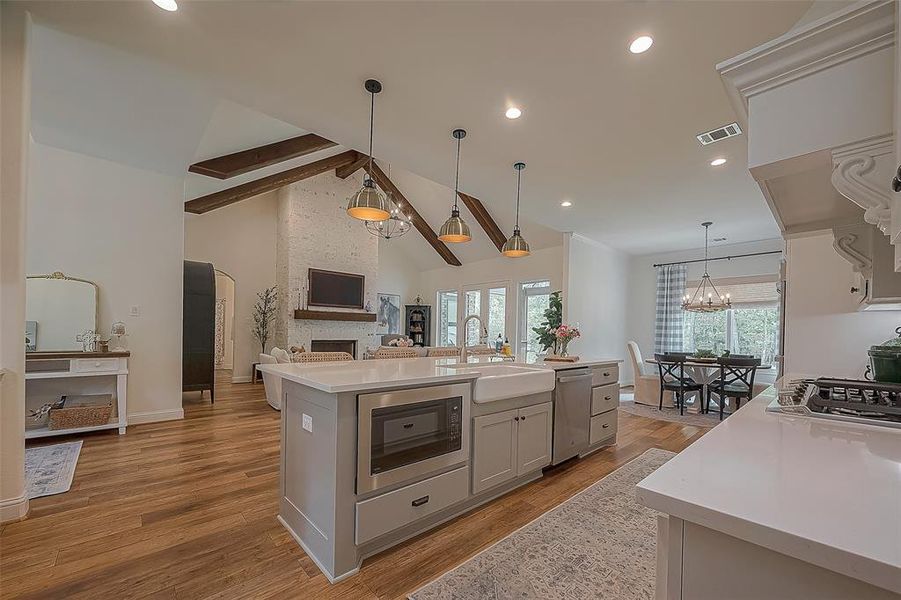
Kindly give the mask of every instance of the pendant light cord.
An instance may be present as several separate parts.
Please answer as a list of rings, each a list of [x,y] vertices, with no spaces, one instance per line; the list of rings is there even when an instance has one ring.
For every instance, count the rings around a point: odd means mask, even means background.
[[[705,276],[709,278],[708,267],[708,243],[709,225],[705,225],[705,263],[704,261],[705,267]]]
[[[459,171],[461,138],[459,137],[457,138],[456,159],[455,182],[454,197],[454,206],[453,210],[456,211],[458,210]]]
[[[521,176],[521,169],[517,169],[517,184],[516,203],[515,226],[515,230],[519,231],[519,221],[518,221],[520,206],[520,198]]]
[[[369,179],[372,180],[372,154],[373,148],[374,126],[374,99],[375,93],[370,91],[371,99],[370,122],[369,158],[368,165],[368,169]]]

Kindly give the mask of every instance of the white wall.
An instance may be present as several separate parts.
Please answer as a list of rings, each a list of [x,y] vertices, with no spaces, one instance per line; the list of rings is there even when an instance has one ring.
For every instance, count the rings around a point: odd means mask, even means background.
[[[258,361],[261,346],[251,332],[251,313],[259,292],[276,284],[277,193],[272,192],[200,215],[185,215],[185,259],[212,263],[214,267],[231,276],[235,281],[234,355],[233,382],[249,381],[251,364]],[[270,339],[270,347],[275,341]]]
[[[24,466],[25,392],[25,361],[22,331],[25,315],[25,229],[27,186],[29,102],[29,17],[17,3],[1,3],[0,8],[0,61],[0,85],[3,96],[0,106],[0,121],[2,129],[0,172],[0,523],[25,517],[30,504],[25,494]]]
[[[626,341],[633,340],[637,342],[645,358],[652,355],[654,349],[656,301],[656,270],[652,264],[689,260],[702,259],[704,255],[703,247],[695,250],[631,257],[629,264],[628,286],[629,294],[629,303],[627,312]],[[781,254],[770,255],[715,262],[710,263],[709,271],[714,281],[721,277],[733,277],[757,275],[778,274]],[[710,257],[724,256],[769,251],[781,251],[785,243],[780,239],[749,243],[714,246],[710,251]],[[687,280],[698,280],[703,273],[703,263],[688,264]],[[627,378],[622,381],[633,381],[631,365],[626,365]]]
[[[518,310],[519,303],[518,292],[520,284],[524,282],[546,279],[550,281],[552,291],[562,290],[564,283],[564,258],[563,245],[533,251],[531,256],[513,259],[502,256],[463,264],[460,268],[451,266],[423,271],[420,275],[418,287],[426,304],[436,307],[436,295],[439,290],[461,290],[464,286],[503,281],[510,283],[516,308],[513,314],[512,323],[517,324],[519,319]],[[435,344],[437,319],[433,318],[431,338]],[[508,334],[512,345],[517,335]]]
[[[379,239],[378,283],[376,292],[380,293],[401,295],[401,305],[414,303],[415,297],[422,292],[419,288],[420,280],[420,272],[415,263],[406,251],[398,245],[398,240],[389,240]],[[405,234],[405,236],[418,236],[420,235],[415,229]],[[424,302],[427,296],[423,295]],[[409,249],[409,245],[405,246]]]
[[[867,350],[872,345],[881,343],[894,336],[894,329],[901,324],[901,311],[858,311],[856,299],[848,292],[854,281],[851,266],[833,250],[831,232],[820,232],[811,236],[794,238],[787,241],[787,282],[785,348],[785,373],[861,378],[868,362]]]
[[[624,359],[626,354],[625,339],[628,298],[628,257],[621,252],[577,234],[570,234],[565,239],[564,247],[568,262],[564,296],[564,323],[579,325],[581,337],[570,344],[569,353],[590,357]]]
[[[32,142],[29,180],[26,246],[26,272],[32,274],[59,272],[93,281],[99,286],[99,331],[107,334],[113,321],[126,322],[132,355],[129,361],[128,424],[182,417],[181,383],[183,254],[183,187],[180,179]],[[130,307],[138,306],[139,316],[130,316]]]

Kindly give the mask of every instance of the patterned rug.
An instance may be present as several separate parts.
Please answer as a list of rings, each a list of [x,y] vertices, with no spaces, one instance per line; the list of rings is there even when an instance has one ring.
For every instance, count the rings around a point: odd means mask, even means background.
[[[63,493],[69,490],[71,486],[77,462],[83,442],[79,441],[25,448],[25,466],[26,494],[29,499]]]
[[[720,423],[718,410],[712,407],[710,412],[706,414],[690,413],[686,411],[684,415],[680,415],[678,408],[668,407],[664,407],[661,411],[656,407],[642,404],[638,404],[633,401],[622,401],[622,399],[619,407],[620,411],[635,415],[653,419],[679,423],[689,425],[710,428],[714,427]]]
[[[656,552],[656,513],[635,502],[635,485],[670,459],[675,453],[659,449],[651,449],[572,498],[410,595],[410,600],[437,600],[580,599],[652,600],[655,592]]]

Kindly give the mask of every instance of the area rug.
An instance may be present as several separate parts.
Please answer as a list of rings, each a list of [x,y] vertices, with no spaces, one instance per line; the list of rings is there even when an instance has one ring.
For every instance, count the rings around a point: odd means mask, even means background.
[[[440,600],[581,599],[652,600],[655,592],[656,552],[656,512],[639,505],[635,499],[635,485],[673,457],[675,453],[659,449],[651,449],[578,494],[422,588],[409,595],[410,600]]]
[[[659,420],[707,428],[712,428],[720,423],[718,410],[711,408],[711,412],[706,414],[690,413],[686,411],[684,415],[680,415],[678,408],[664,407],[661,411],[655,406],[651,406],[642,404],[638,404],[633,401],[621,401],[619,407],[620,411],[634,415]]]
[[[25,466],[26,494],[29,499],[63,493],[69,490],[71,486],[77,462],[83,442],[79,441],[25,448]]]

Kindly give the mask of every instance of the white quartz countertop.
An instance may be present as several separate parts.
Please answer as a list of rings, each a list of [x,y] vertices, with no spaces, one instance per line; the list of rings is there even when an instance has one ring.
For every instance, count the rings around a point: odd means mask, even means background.
[[[429,357],[420,358],[368,360],[312,364],[306,363],[259,364],[258,369],[267,373],[273,373],[291,381],[329,393],[377,390],[410,385],[429,385],[474,380],[483,374],[478,366],[500,362],[497,357],[471,356],[466,367],[460,367],[458,359]],[[575,363],[558,363],[536,362],[532,364],[507,360],[500,363],[536,368],[558,370],[623,362],[618,359],[599,359],[581,360]]]
[[[766,412],[765,408],[776,396],[776,387],[771,387],[638,484],[637,500],[645,506],[901,594],[901,429]]]

